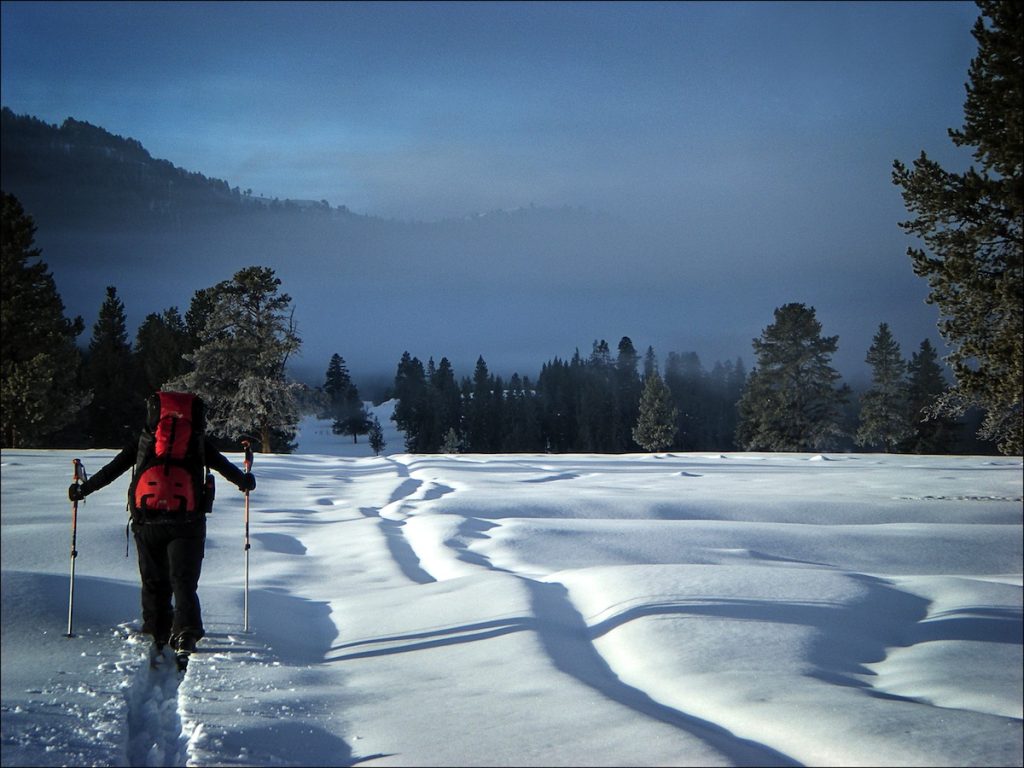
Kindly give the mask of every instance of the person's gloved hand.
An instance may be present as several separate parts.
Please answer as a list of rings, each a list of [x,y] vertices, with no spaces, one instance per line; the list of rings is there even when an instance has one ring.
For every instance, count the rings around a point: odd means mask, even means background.
[[[81,484],[76,482],[70,485],[68,491],[68,496],[70,501],[75,502],[83,500],[85,498],[86,494],[83,489]]]
[[[250,472],[248,472],[243,475],[243,480],[239,487],[242,492],[246,492],[254,490],[256,486],[256,481],[254,475]]]

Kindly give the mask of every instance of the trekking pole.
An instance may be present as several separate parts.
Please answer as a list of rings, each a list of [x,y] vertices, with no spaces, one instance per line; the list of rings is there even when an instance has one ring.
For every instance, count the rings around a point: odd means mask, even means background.
[[[72,530],[70,554],[70,581],[67,638],[73,637],[73,612],[75,565],[78,552],[76,547],[77,541],[77,519],[78,503],[77,498],[72,504]],[[84,467],[79,459],[75,458],[73,462],[73,482],[80,486],[86,478]]]
[[[250,548],[249,533],[249,490],[245,490],[245,539],[244,543],[245,559],[244,600],[244,632],[249,632],[249,552]],[[253,455],[249,439],[241,441],[245,451],[244,466],[246,474],[250,473],[253,461]]]

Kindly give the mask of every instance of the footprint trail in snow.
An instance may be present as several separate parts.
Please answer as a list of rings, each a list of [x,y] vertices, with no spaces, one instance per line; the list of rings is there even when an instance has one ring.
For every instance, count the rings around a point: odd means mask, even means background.
[[[134,766],[185,766],[187,762],[187,750],[188,738],[185,734],[179,709],[178,694],[179,686],[184,676],[177,671],[173,655],[166,650],[151,666],[148,651],[148,640],[143,636],[132,636],[128,640],[138,660],[134,679],[126,691],[128,710],[126,755],[128,764]]]

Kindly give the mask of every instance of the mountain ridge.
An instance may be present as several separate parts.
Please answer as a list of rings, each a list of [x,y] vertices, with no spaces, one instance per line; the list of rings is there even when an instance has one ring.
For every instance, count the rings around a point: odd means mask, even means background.
[[[2,108],[2,184],[5,191],[15,194],[35,217],[54,225],[73,225],[113,219],[112,223],[134,227],[164,224],[180,225],[187,216],[203,217],[252,213],[262,209],[329,210],[341,215],[354,215],[343,206],[331,210],[325,203],[307,204],[311,201],[283,201],[253,196],[226,181],[173,165],[170,161],[153,157],[138,139],[122,137],[94,124],[68,117],[58,126],[29,115],[17,115],[7,106]],[[118,215],[112,215],[115,206],[119,208]]]
[[[245,215],[263,212],[297,213],[402,225],[448,225],[523,216],[593,214],[585,208],[568,206],[552,207],[521,206],[517,208],[469,212],[464,215],[428,221],[390,218],[353,212],[345,205],[332,206],[325,200],[272,198],[230,185],[228,181],[174,165],[171,161],[154,157],[138,139],[115,134],[102,127],[69,116],[58,126],[31,115],[17,114],[4,105],[0,122],[3,137],[0,182],[4,190],[16,195],[35,218],[53,226],[80,225],[111,219],[114,225],[133,227],[168,224],[180,227],[188,216],[204,219],[226,215]],[[118,215],[112,215],[112,206],[120,207]]]

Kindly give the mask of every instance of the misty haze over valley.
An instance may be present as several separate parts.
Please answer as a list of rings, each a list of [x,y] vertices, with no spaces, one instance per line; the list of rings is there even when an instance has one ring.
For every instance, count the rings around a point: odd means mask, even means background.
[[[706,232],[698,214],[690,221],[636,217],[620,211],[535,206],[434,221],[407,221],[362,215],[324,201],[280,201],[153,158],[138,139],[116,136],[99,127],[71,119],[59,127],[4,109],[3,188],[19,197],[38,225],[36,238],[70,315],[86,320],[85,344],[108,285],[114,285],[125,306],[131,334],[146,315],[176,305],[184,314],[194,292],[228,278],[250,264],[272,267],[292,299],[303,347],[291,370],[305,383],[320,384],[330,354],[341,353],[358,382],[388,382],[404,350],[423,359],[448,357],[459,376],[468,375],[481,355],[492,371],[534,377],[545,361],[590,353],[593,342],[605,338],[613,348],[626,335],[641,352],[651,345],[662,362],[670,352],[696,352],[707,370],[717,361],[751,360],[751,340],[770,322],[774,308],[794,300],[816,307],[825,335],[840,335],[835,365],[855,387],[866,378],[864,354],[880,321],[890,323],[907,356],[926,337],[942,350],[935,328],[936,311],[923,303],[927,285],[915,277],[895,241],[903,237],[893,221],[893,245],[886,253],[868,250],[855,233],[822,247],[822,258],[808,266],[787,253],[786,243],[761,239],[756,211],[738,215],[736,231]],[[717,237],[741,250],[731,254],[699,245]],[[863,279],[873,273],[886,273],[886,279]]]

